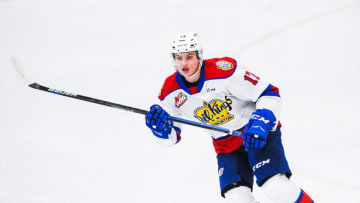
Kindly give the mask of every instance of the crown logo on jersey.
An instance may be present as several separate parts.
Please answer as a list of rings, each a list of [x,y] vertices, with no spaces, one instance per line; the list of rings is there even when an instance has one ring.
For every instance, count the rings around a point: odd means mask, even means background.
[[[233,64],[229,62],[224,60],[219,60],[221,61],[216,62],[217,68],[223,70],[228,70],[233,69]]]
[[[225,96],[225,101],[218,99],[214,99],[209,102],[203,101],[203,106],[199,107],[194,110],[194,116],[202,122],[207,123],[211,125],[219,126],[231,121],[234,117],[235,116],[227,112],[232,110],[232,101],[229,97]]]
[[[178,95],[178,96],[175,97],[175,105],[178,109],[179,108],[187,101],[187,95],[182,92],[181,91]]]

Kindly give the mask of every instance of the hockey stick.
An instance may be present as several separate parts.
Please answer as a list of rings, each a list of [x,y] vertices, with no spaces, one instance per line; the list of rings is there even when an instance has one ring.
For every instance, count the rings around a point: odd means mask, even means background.
[[[23,69],[23,66],[20,61],[16,57],[12,57],[13,64],[16,71],[29,87],[51,93],[59,95],[89,102],[102,105],[127,111],[145,115],[148,111],[141,109],[132,107],[111,102],[94,98],[73,93],[57,89],[51,88],[44,86],[32,81],[25,73]],[[177,122],[202,128],[230,134],[238,136],[242,136],[241,132],[235,130],[231,130],[198,122],[193,121],[180,118],[171,116],[167,119]]]

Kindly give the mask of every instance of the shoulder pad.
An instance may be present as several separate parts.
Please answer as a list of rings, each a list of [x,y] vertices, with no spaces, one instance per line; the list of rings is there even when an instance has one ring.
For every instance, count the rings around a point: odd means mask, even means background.
[[[175,72],[175,73],[166,78],[166,79],[162,87],[158,97],[161,101],[162,100],[169,94],[174,91],[178,89],[180,89],[180,87],[177,82],[176,80],[176,76],[177,72]]]
[[[204,60],[205,66],[205,80],[214,79],[226,78],[232,75],[234,72],[237,66],[236,60],[233,59],[228,57],[224,57],[222,58],[216,58]]]

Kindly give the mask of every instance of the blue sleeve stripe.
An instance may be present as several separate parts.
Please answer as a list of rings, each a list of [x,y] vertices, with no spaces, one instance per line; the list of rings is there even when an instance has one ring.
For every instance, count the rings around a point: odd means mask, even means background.
[[[279,90],[278,88],[270,84],[269,85],[263,92],[260,96],[260,97],[265,96],[271,96],[280,97]]]
[[[273,92],[269,92],[261,96],[273,96],[280,97],[280,94],[278,93]]]

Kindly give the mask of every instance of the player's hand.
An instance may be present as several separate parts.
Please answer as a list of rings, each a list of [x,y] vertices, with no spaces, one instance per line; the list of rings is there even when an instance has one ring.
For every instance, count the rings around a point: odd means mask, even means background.
[[[169,114],[160,106],[155,104],[150,107],[150,111],[146,113],[145,118],[146,124],[152,131],[154,135],[160,138],[165,139],[169,139],[169,134],[170,134],[173,127],[173,122],[170,120],[168,120]]]
[[[257,111],[253,113],[248,123],[244,128],[243,135],[243,145],[245,146],[245,150],[248,151],[252,148],[262,148],[265,146],[268,135],[270,130],[274,127],[276,119],[275,116],[272,111],[265,109],[257,109]]]

